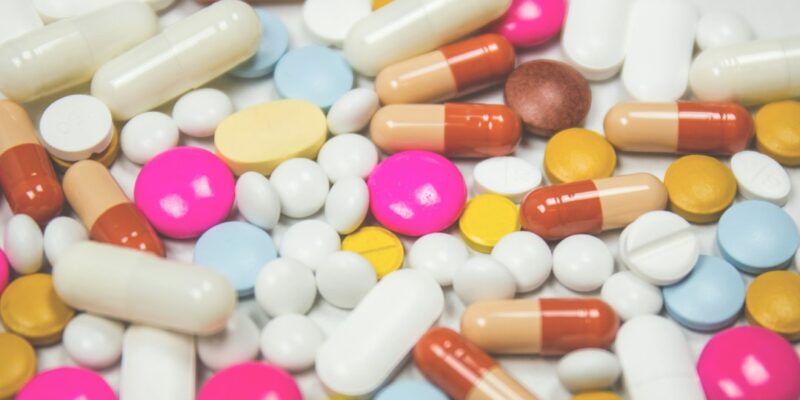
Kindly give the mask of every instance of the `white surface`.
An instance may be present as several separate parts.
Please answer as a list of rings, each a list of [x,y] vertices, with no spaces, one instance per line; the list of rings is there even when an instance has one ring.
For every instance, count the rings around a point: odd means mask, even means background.
[[[0,0],[0,44],[10,39],[14,38],[32,30],[42,27],[43,23],[32,3],[31,0]]]
[[[336,135],[340,134],[358,132],[365,128],[369,123],[372,117],[380,106],[378,97],[375,91],[370,88],[355,88],[346,93],[332,105],[327,115],[328,128],[332,134]]]
[[[588,348],[573,351],[562,357],[557,366],[557,371],[560,382],[571,391],[576,392],[598,390],[612,387],[619,378],[621,373],[621,369],[617,357],[612,353],[603,349]]]
[[[123,350],[120,398],[127,400],[193,400],[195,396],[195,370],[196,364],[195,341],[193,336],[186,335],[141,325],[132,325],[126,330],[123,340]]]
[[[91,96],[83,95],[71,95],[62,98],[52,104],[45,110],[39,123],[39,134],[43,145],[51,155],[66,161],[78,161],[90,158],[94,154],[100,153],[106,150],[112,141],[114,129],[110,112],[103,102]]]
[[[340,47],[351,27],[357,22],[371,13],[372,9],[370,0],[339,0],[335,1],[325,0],[306,0],[303,6],[303,18],[305,25],[315,38],[324,43]]]
[[[177,100],[173,109],[172,116],[181,132],[192,137],[208,137],[213,135],[219,123],[234,112],[233,104],[229,97],[223,92],[217,89],[206,88],[191,91],[183,95]]]
[[[63,216],[52,219],[45,227],[43,237],[44,254],[50,265],[54,265],[59,256],[71,245],[78,242],[88,240],[89,234],[84,225],[76,219],[66,216]]]
[[[627,320],[639,315],[658,314],[661,310],[663,306],[663,297],[660,288],[650,283],[643,280],[631,271],[619,271],[611,276],[604,284],[601,289],[601,298],[612,307],[623,321]]]
[[[521,231],[511,233],[501,238],[492,250],[491,255],[507,267],[515,279],[518,293],[530,292],[536,289],[546,282],[552,269],[552,252],[546,242],[541,237],[531,232]]]
[[[338,180],[349,177],[355,177],[366,178],[376,165],[379,157],[377,148],[369,139],[361,135],[355,134],[343,134],[331,138],[322,146],[317,157],[317,161],[325,172],[332,183],[336,183]]]
[[[583,234],[566,237],[558,243],[553,251],[552,261],[554,274],[559,283],[572,290],[580,292],[589,292],[598,289],[612,275],[614,268],[613,256],[606,244],[595,236]]]
[[[457,269],[466,263],[470,256],[468,248],[461,239],[446,233],[437,232],[425,235],[417,239],[412,245],[407,257],[407,267],[424,271],[428,273],[442,286],[451,286]]]
[[[565,21],[561,43],[565,58],[580,72],[589,80],[601,80],[608,79],[619,71],[625,58],[628,21],[632,0],[571,0],[568,5],[567,17]]]
[[[369,207],[369,190],[367,184],[362,178],[356,177],[348,177],[340,180],[333,185],[328,194],[325,204],[325,218],[329,225],[335,229],[340,234],[345,235],[351,233],[360,227],[367,215]]]
[[[324,340],[323,333],[313,320],[304,315],[291,314],[278,317],[268,322],[261,333],[260,342],[260,347],[265,359],[269,362],[274,364],[291,372],[303,371],[312,367],[317,353]]]
[[[792,189],[790,179],[785,169],[776,161],[767,155],[754,151],[747,150],[734,154],[730,161],[731,168],[736,179],[739,193],[745,198],[762,200],[771,202],[782,207],[788,199]]]
[[[279,253],[281,257],[288,257],[300,261],[313,271],[325,262],[328,255],[340,249],[341,245],[340,237],[334,229],[326,223],[318,220],[308,219],[293,225],[286,231],[279,248]]]
[[[43,238],[43,234],[37,223],[29,216],[25,214],[19,214],[12,217],[6,224],[4,233],[3,248],[8,262],[13,270],[20,274],[31,274],[39,271],[43,264],[44,259]]]
[[[265,265],[259,273],[255,286],[255,298],[263,310],[271,317],[294,313],[303,314],[307,313],[314,303],[317,294],[315,278],[313,273],[305,264],[290,258],[278,258]]]
[[[77,16],[104,7],[127,0],[25,0],[20,0],[30,2],[35,8],[41,18],[50,23],[56,20]],[[173,0],[138,0],[148,5],[155,10],[160,10],[166,8],[175,1]]]
[[[102,369],[112,366],[118,362],[122,353],[122,344],[125,325],[121,322],[87,313],[82,313],[73,318],[67,325],[63,333],[62,342],[70,358],[86,368]]]
[[[488,158],[477,163],[473,171],[473,190],[476,194],[493,193],[507,197],[516,203],[520,203],[526,194],[537,187],[542,183],[542,174],[539,168],[527,161],[517,157],[506,156]]]
[[[203,365],[214,370],[220,370],[229,366],[255,359],[259,353],[259,340],[260,332],[257,326],[250,317],[240,312],[235,312],[228,321],[224,330],[217,334],[197,338],[197,351],[199,359]]]
[[[747,41],[752,40],[753,36],[752,30],[745,19],[737,13],[729,11],[722,11],[708,13],[701,16],[698,22],[696,36],[696,43],[701,50],[705,50],[713,48],[722,47]]]
[[[278,195],[281,205],[281,212],[285,215],[292,218],[305,218],[311,216],[322,208],[325,202],[329,187],[328,177],[318,163],[304,158],[295,158],[284,161],[270,174],[270,180]]]
[[[353,309],[377,282],[376,272],[371,263],[360,254],[348,251],[338,251],[327,256],[327,260],[316,272],[316,278],[317,288],[321,296],[332,305],[345,309]]]
[[[457,269],[453,278],[453,289],[463,304],[468,305],[481,300],[513,299],[516,289],[516,280],[509,270],[501,263],[492,257],[485,255],[476,255],[471,258],[463,265]]]
[[[178,145],[180,137],[178,128],[173,119],[164,113],[156,112],[145,112],[134,117],[125,124],[120,135],[120,144],[123,154],[131,161],[138,164],[144,164],[156,155]]]
[[[245,220],[264,229],[269,230],[273,228],[277,225],[280,218],[281,212],[280,200],[276,191],[269,180],[265,176],[253,171],[248,171],[240,176],[236,181],[235,192],[236,204],[241,215]]]

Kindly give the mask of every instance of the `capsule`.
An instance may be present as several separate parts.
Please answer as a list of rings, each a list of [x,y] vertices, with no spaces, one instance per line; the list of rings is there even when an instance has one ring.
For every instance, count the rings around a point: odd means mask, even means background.
[[[461,332],[464,337],[485,351],[498,354],[528,354],[561,355],[580,348],[608,348],[614,340],[620,323],[617,315],[610,306],[600,299],[588,298],[551,298],[553,299],[499,300],[483,301],[472,304],[463,312],[461,320]]]
[[[19,105],[9,100],[1,100],[0,105],[0,184],[11,209],[14,214],[28,214],[41,225],[60,214],[64,199],[63,192],[48,155],[39,141],[36,131],[26,111]]]
[[[447,103],[443,105],[392,105],[379,109],[372,119],[370,127],[370,132],[373,142],[386,153],[392,153],[409,150],[425,150],[456,157],[486,157],[506,155],[513,152],[520,140],[521,134],[521,125],[518,116],[508,107],[501,105]]]
[[[96,161],[84,160],[75,164],[68,169],[63,179],[64,192],[70,205],[89,229],[92,240],[151,252],[159,256],[164,256],[164,246],[153,228],[141,212],[128,198],[105,166]]]
[[[523,200],[520,210],[521,223],[524,229],[535,233],[547,240],[557,240],[578,233],[596,234],[608,230],[624,227],[641,215],[649,211],[664,209],[667,205],[668,195],[664,184],[654,176],[646,173],[633,174],[600,179],[581,181],[549,186],[532,191]]]
[[[604,125],[606,138],[617,148],[624,151],[639,152],[684,153],[704,153],[730,155],[746,149],[752,138],[754,130],[752,117],[746,109],[734,103],[721,103],[686,101],[676,102],[622,102],[611,108],[606,115]]]
[[[443,47],[436,51],[428,53],[388,66],[379,73],[375,81],[375,89],[382,103],[390,104],[437,103],[479,90],[503,81],[513,70],[515,63],[515,52],[513,46],[502,36],[495,34],[485,34]]]
[[[94,76],[91,87],[92,95],[102,100],[111,110],[116,119],[125,120],[162,104],[189,90],[200,86],[232,69],[255,54],[261,40],[261,27],[259,18],[250,5],[238,0],[223,0],[201,10],[186,18],[166,28],[158,35],[105,64]]]
[[[417,343],[414,350],[414,359],[417,366],[427,378],[442,389],[455,400],[503,399],[526,400],[535,400],[536,396],[528,391],[495,362],[492,358],[479,348],[451,329],[440,327],[429,330]]]

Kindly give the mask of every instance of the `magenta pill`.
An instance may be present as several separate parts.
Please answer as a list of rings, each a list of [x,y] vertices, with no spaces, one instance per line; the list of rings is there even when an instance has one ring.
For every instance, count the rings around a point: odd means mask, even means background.
[[[392,155],[378,164],[369,177],[368,184],[370,195],[370,205],[372,213],[379,222],[387,228],[397,233],[412,236],[418,236],[446,229],[456,221],[464,208],[466,197],[466,187],[463,176],[452,162],[438,154],[424,151],[406,151]]]
[[[100,375],[93,371],[77,367],[60,367],[40,373],[33,378],[18,392],[16,400],[116,400],[117,398],[113,390]]]
[[[2,249],[0,249],[0,293],[1,295],[8,283],[9,277],[9,267],[7,259]]]
[[[708,400],[760,399],[781,400],[795,400],[800,398],[800,359],[791,344],[781,336],[771,331],[757,327],[743,326],[728,329],[717,334],[709,340],[698,359],[697,370]]]
[[[192,147],[178,147],[163,152],[153,158],[144,165],[137,178],[134,191],[135,203],[154,227],[164,235],[177,239],[193,238],[198,236],[227,217],[234,201],[234,178],[232,173],[224,162],[214,154],[204,149]]]
[[[513,0],[511,5],[505,15],[492,25],[491,30],[504,36],[516,47],[530,47],[542,44],[555,37],[562,29],[566,13],[566,0]]]
[[[230,399],[245,400],[302,400],[302,395],[292,376],[284,370],[269,364],[258,362],[247,362],[228,367],[216,373],[203,385],[196,400],[226,400]]]

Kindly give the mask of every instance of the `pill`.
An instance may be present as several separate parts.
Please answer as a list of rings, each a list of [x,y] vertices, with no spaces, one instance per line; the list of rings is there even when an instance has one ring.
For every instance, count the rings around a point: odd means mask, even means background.
[[[0,248],[0,295],[2,294],[7,285],[9,281],[9,267],[5,252]]]
[[[737,184],[732,172],[726,165],[714,158],[702,155],[689,155],[680,158],[670,164],[664,176],[664,184],[669,194],[670,210],[693,223],[709,223],[717,221],[725,210],[732,204],[737,192]]]
[[[254,55],[258,47],[261,35],[261,27],[257,15],[249,5],[237,0],[224,0],[201,10],[182,20],[167,27],[154,37],[103,65],[94,75],[91,86],[92,95],[99,98],[110,108],[116,120],[125,120],[159,106],[189,90],[198,87],[223,74]],[[178,75],[183,79],[174,79]]]
[[[37,360],[35,351],[27,341],[21,337],[12,333],[0,332],[0,351],[3,355],[4,361],[0,366],[0,397],[5,398],[10,398],[30,380],[36,372],[37,368]]]
[[[17,395],[16,400],[37,400],[41,399],[62,400],[80,399],[101,400],[114,400],[118,397],[101,375],[89,369],[67,366],[54,368],[41,372],[28,382]]]
[[[32,3],[38,13],[45,22],[50,23],[62,19],[71,18],[88,13],[107,6],[125,1],[126,0],[73,0],[68,2],[64,2],[60,0],[32,0]],[[163,10],[172,4],[175,0],[137,0],[137,1],[148,5],[156,11]]]
[[[782,335],[790,340],[796,340],[800,335],[800,298],[796,295],[800,289],[800,276],[793,272],[787,271],[771,271],[758,276],[748,286],[745,299],[745,308],[747,320],[754,325],[760,326]]]
[[[42,144],[52,156],[67,162],[73,162],[86,159],[103,152],[109,147],[116,129],[113,124],[110,111],[102,102],[95,98],[87,95],[69,95],[54,102],[46,108],[41,117],[39,125]]]
[[[341,246],[340,238],[336,231],[329,225],[323,221],[308,219],[299,222],[288,228],[281,238],[280,243],[280,253],[281,257],[294,259],[304,264],[313,270],[327,262],[328,255],[339,250]]]
[[[701,400],[705,399],[698,375],[695,369],[694,358],[684,335],[676,323],[659,316],[645,315],[636,317],[623,324],[617,335],[615,350],[621,364],[625,390],[632,400],[669,400],[674,399]]]
[[[452,399],[459,400],[485,398],[535,400],[535,396],[519,383],[487,354],[462,336],[449,328],[438,327],[430,330],[419,340],[414,349],[414,360],[416,365],[427,378],[447,393]]]
[[[520,229],[519,214],[517,206],[508,198],[494,194],[481,194],[471,199],[467,204],[459,220],[459,229],[462,238],[468,246],[477,251],[484,253],[490,253],[498,241],[503,237]]]
[[[367,215],[369,207],[369,193],[367,185],[365,181],[358,177],[348,177],[340,180],[334,184],[328,194],[325,204],[325,220],[339,233],[348,235],[360,227]]]
[[[473,170],[473,189],[477,194],[488,193],[493,193],[505,196],[518,204],[526,194],[540,185],[542,180],[541,171],[531,163],[521,158],[510,156],[488,158],[477,163]]]
[[[52,218],[60,214],[64,199],[62,190],[44,147],[40,143],[36,131],[26,111],[17,103],[7,101],[0,101],[0,128],[2,132],[0,144],[0,168],[3,172],[0,176],[0,186],[13,214],[29,214],[38,224],[43,225]]]
[[[714,11],[702,15],[698,21],[696,35],[696,41],[698,48],[702,51],[710,49],[734,45],[753,40],[754,35],[752,29],[745,19],[740,15],[731,11]]]
[[[465,263],[456,269],[452,282],[454,291],[464,305],[469,305],[481,301],[505,299],[513,298],[516,290],[516,282],[514,277],[504,265],[490,256],[480,255],[471,258]]]
[[[571,397],[571,400],[621,400],[623,398],[612,392],[600,391],[594,391],[592,392],[588,392],[580,393]]]
[[[632,0],[575,0],[569,2],[561,42],[561,46],[565,59],[585,77],[590,80],[598,81],[607,79],[617,74],[622,66],[626,52],[627,28]],[[598,36],[603,37],[602,41],[595,40]]]
[[[593,298],[543,298],[532,300],[506,300],[478,302],[466,308],[461,318],[461,331],[465,338],[489,353],[502,354],[534,354],[555,355],[564,354],[577,349],[591,347],[608,348],[614,340],[619,326],[619,319],[613,310],[603,301]]]
[[[351,177],[367,178],[378,162],[378,150],[370,140],[363,136],[356,134],[342,134],[329,139],[321,148],[317,157],[317,161],[324,171],[332,183],[336,183],[339,179]]]
[[[179,128],[172,118],[165,114],[158,112],[147,112],[138,115],[129,120],[124,126],[121,133],[120,142],[122,152],[129,160],[137,164],[144,164],[160,153],[177,146],[179,142]]]
[[[617,158],[614,149],[605,138],[598,133],[587,129],[579,128],[571,128],[559,132],[552,137],[547,143],[544,156],[544,170],[549,180],[555,184],[610,177],[616,168]]]
[[[280,59],[275,67],[274,80],[275,87],[281,98],[306,100],[326,110],[337,100],[352,88],[354,80],[353,72],[342,55],[330,48],[316,45],[311,45],[291,50]]]
[[[289,48],[289,35],[286,27],[279,17],[263,9],[255,9],[261,24],[261,38],[259,46],[255,54],[249,59],[230,71],[230,75],[239,78],[254,79],[266,76],[273,72],[276,64]]]
[[[536,135],[549,136],[559,131],[580,125],[588,113],[591,103],[592,94],[587,81],[580,73],[567,64],[553,60],[536,60],[526,62],[518,66],[507,79],[504,88],[504,101],[521,119],[527,131]]]
[[[156,14],[147,6],[139,2],[124,2],[77,17],[56,22],[13,39],[0,46],[0,91],[14,101],[27,102],[53,94],[88,81],[99,68],[110,60],[158,33],[158,22]]]
[[[786,166],[795,166],[800,165],[800,119],[797,115],[800,111],[800,102],[794,101],[782,101],[765,105],[756,113],[755,120],[757,149]]]
[[[418,0],[396,0],[357,22],[349,31],[344,42],[344,52],[348,62],[361,74],[367,76],[375,76],[379,71],[387,66],[433,50],[478,29],[502,15],[510,5],[511,0],[470,1],[466,2],[458,0],[435,0],[431,4]]]
[[[88,159],[77,163],[68,169],[63,179],[64,192],[70,205],[89,230],[90,238],[96,241],[123,246],[144,251],[148,251],[163,257],[165,253],[164,245],[144,215],[127,197],[108,169],[100,163]]]
[[[72,218],[64,216],[60,216],[53,219],[46,225],[43,236],[43,245],[44,253],[50,265],[54,265],[62,253],[73,244],[82,241],[89,240],[89,233],[82,223]],[[6,259],[4,255],[1,259]]]
[[[716,242],[722,256],[729,262],[746,273],[757,274],[772,270],[783,269],[791,263],[800,243],[797,226],[792,217],[781,208],[773,204],[756,200],[750,200],[738,203],[727,210],[722,216],[717,227],[717,235]]]
[[[398,380],[388,385],[379,391],[374,398],[374,400],[404,400],[412,398],[415,399],[438,400],[446,400],[449,398],[437,388],[431,384],[424,380]]]
[[[327,114],[327,121],[330,132],[335,135],[360,132],[368,125],[373,115],[378,109],[380,105],[378,96],[371,88],[356,88],[349,91],[343,95],[332,105]]]
[[[593,236],[584,234],[579,234],[567,237],[558,243],[554,248],[552,258],[553,272],[558,282],[569,289],[579,292],[589,292],[600,288],[603,284],[614,272],[614,259],[607,245],[601,240]]]
[[[282,400],[302,400],[303,397],[292,375],[273,365],[260,362],[249,362],[231,366],[217,373],[204,383],[198,394],[197,400],[224,400],[232,398],[243,399],[263,399],[271,397]]]
[[[797,61],[797,51],[800,47],[800,37],[790,37],[786,38],[758,40],[708,50],[703,52],[693,61],[690,73],[689,84],[693,93],[698,99],[706,101],[732,101],[747,106],[787,99],[800,95],[799,71],[791,66]]]
[[[291,314],[280,316],[268,322],[261,333],[260,342],[261,350],[266,361],[285,369],[290,372],[300,372],[308,369],[313,366],[317,352],[324,340],[323,333],[316,323],[306,316],[302,315]]]
[[[43,235],[41,230],[34,220],[26,214],[16,214],[9,219],[4,230],[3,241],[3,249],[10,265],[14,271],[20,274],[29,274],[34,273],[40,270],[44,262],[43,247]]]
[[[365,226],[345,237],[342,242],[342,250],[355,252],[367,259],[374,268],[378,278],[378,280],[402,267],[405,255],[403,244],[395,234],[385,228],[377,226]]]
[[[274,317],[286,314],[304,314],[310,310],[316,297],[317,290],[313,271],[304,264],[291,258],[279,258],[264,266],[258,275],[255,288],[255,297],[261,308],[269,315]]]
[[[467,262],[470,256],[469,251],[463,241],[449,234],[436,232],[428,234],[421,237],[416,240],[411,247],[408,256],[408,264],[410,268],[426,271],[442,286],[447,286],[451,285],[457,269]]]
[[[660,313],[663,305],[663,300],[661,292],[659,288],[640,278],[630,271],[620,271],[609,277],[603,285],[601,291],[601,298],[610,305],[623,321],[631,319],[639,315],[656,314]]]
[[[648,0],[641,2],[634,2],[631,7],[627,35],[626,56],[621,76],[623,84],[632,97],[641,101],[673,101],[682,97],[687,88],[694,44],[698,12],[692,4],[684,0],[665,2],[658,0]]]
[[[567,12],[567,2],[563,0],[513,0],[510,6],[504,15],[492,24],[491,30],[504,36],[515,46],[519,48],[527,48],[545,44],[558,35],[562,28]]]
[[[785,169],[771,157],[755,151],[745,150],[734,154],[730,161],[731,169],[736,179],[739,192],[746,199],[767,201],[780,206],[786,205],[792,189],[790,179]]]
[[[83,313],[75,317],[67,324],[63,334],[63,347],[71,359],[81,366],[97,370],[110,367],[119,361],[122,351],[122,341],[125,328],[123,324],[117,321],[87,313]]]
[[[350,309],[356,307],[361,300],[377,283],[377,276],[375,270],[367,259],[357,253],[349,251],[338,251],[327,256],[327,262],[320,266],[315,275],[317,288],[320,294],[326,301],[339,308]]]
[[[240,214],[249,222],[264,229],[269,230],[273,229],[278,223],[281,213],[280,200],[274,187],[266,177],[254,171],[249,171],[240,176],[236,181],[235,192],[236,204]]]
[[[173,108],[172,116],[180,131],[187,135],[194,137],[205,137],[212,136],[220,122],[234,112],[234,106],[230,98],[223,92],[219,90],[210,88],[204,88],[191,91],[183,95],[178,99]]]
[[[361,396],[374,392],[387,381],[419,340],[441,315],[444,305],[444,297],[441,289],[434,279],[421,271],[405,269],[390,274],[376,285],[350,314],[346,316],[319,349],[316,359],[316,373],[326,388],[335,393],[347,396]],[[394,332],[387,336],[382,332]]]
[[[713,336],[706,344],[697,360],[697,368],[707,400],[729,400],[740,398],[767,399],[790,399],[800,397],[800,383],[795,378],[800,372],[800,359],[791,344],[779,335],[761,328],[743,326],[728,329]],[[763,379],[753,380],[753,371],[757,368]]]
[[[400,234],[412,236],[419,236],[429,233],[441,231],[453,224],[459,217],[466,201],[466,187],[463,176],[454,164],[447,159],[434,153],[423,151],[405,151],[393,155],[380,162],[373,171],[368,180],[370,195],[370,209],[374,217],[385,227]]]
[[[372,0],[372,9],[375,10],[379,9],[392,2],[394,0]]]
[[[255,323],[247,316],[240,312],[234,312],[223,330],[216,334],[208,336],[201,336],[197,338],[197,355],[203,365],[213,370],[221,370],[237,364],[244,363],[255,359],[259,353],[259,330]]]
[[[521,232],[514,232],[504,236],[500,239],[492,250],[491,256],[502,263],[511,273],[515,278],[517,292],[523,293],[532,291],[541,286],[549,277],[552,266],[552,254],[550,248],[544,240],[535,234],[523,231]]]
[[[375,80],[375,88],[382,104],[416,104],[435,103],[459,97],[494,85],[503,81],[514,69],[515,61],[515,52],[508,40],[498,34],[485,34],[445,46],[435,51],[405,60],[382,69]]]
[[[15,278],[8,286],[0,299],[0,317],[7,330],[23,337],[36,346],[53,344],[60,341],[62,332],[75,313],[73,309],[58,297],[53,286],[53,279],[50,275],[38,273]]]
[[[603,389],[612,387],[620,377],[621,369],[618,359],[613,353],[603,349],[580,349],[569,353],[559,360],[556,370],[559,381],[568,389],[573,392],[579,392]]]
[[[594,234],[607,230],[624,227],[645,212],[663,209],[667,202],[667,191],[663,184],[654,176],[644,173],[639,173],[608,178],[555,185],[537,189],[528,194],[523,201],[520,207],[522,227],[540,236],[546,240],[557,240],[573,234],[583,233]]]
[[[389,154],[409,150],[426,150],[454,157],[482,157],[506,155],[513,152],[520,140],[521,132],[519,119],[511,109],[502,105],[447,103],[443,105],[391,105],[379,109],[372,119],[370,126],[371,138],[380,149]]]
[[[654,285],[664,286],[678,282],[691,272],[698,259],[700,248],[700,243],[698,238],[687,221],[678,215],[667,211],[651,211],[640,216],[624,229],[619,239],[619,256],[628,269],[642,279]]]
[[[58,296],[69,305],[85,311],[126,321],[137,322],[182,332],[205,335],[215,333],[223,329],[236,303],[235,291],[225,278],[209,269],[160,258],[151,254],[121,247],[93,242],[81,242],[70,247],[60,258],[53,270],[53,279]]]
[[[196,355],[195,341],[193,336],[159,329],[142,325],[132,325],[126,330],[123,340],[123,353],[120,377],[120,397],[133,400],[157,399],[190,400],[195,398]]]
[[[327,133],[325,116],[319,108],[310,102],[299,100],[282,100],[268,102],[246,108],[230,116],[220,123],[214,135],[215,150],[237,176],[252,170],[268,176],[282,162],[291,158],[300,157],[314,159],[325,142]]]
[[[335,2],[324,0],[310,0],[303,3],[302,14],[304,25],[316,39],[326,44],[341,47],[348,32],[357,22],[370,14],[372,10],[369,0],[346,0]]]
[[[33,2],[26,0],[12,0],[4,1],[0,6],[0,44],[6,41],[17,37],[42,27],[43,23],[34,6]]]
[[[214,154],[204,149],[193,147],[177,147],[158,154],[144,165],[136,179],[134,190],[135,205],[141,210],[148,220],[161,234],[174,238],[195,238],[227,217],[233,204],[235,191],[233,175],[223,161]]]
[[[303,158],[292,158],[281,163],[272,173],[270,180],[280,200],[282,214],[292,218],[305,218],[310,216],[322,209],[329,191],[329,185],[328,178],[321,166],[316,162]]]
[[[735,103],[721,103],[685,101],[675,102],[621,102],[612,107],[605,116],[604,127],[606,138],[617,148],[623,151],[665,153],[704,153],[729,155],[747,148],[753,136],[753,121],[748,111]]]

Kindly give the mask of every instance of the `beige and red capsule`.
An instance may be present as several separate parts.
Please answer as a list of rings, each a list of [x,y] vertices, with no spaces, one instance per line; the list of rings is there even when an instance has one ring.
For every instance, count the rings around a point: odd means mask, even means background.
[[[447,393],[453,400],[483,400],[494,399],[537,400],[535,396],[528,391],[496,363],[489,355],[454,331],[447,328],[438,327],[430,330],[418,341],[414,349],[414,359],[417,366],[428,379]]]
[[[521,124],[517,115],[509,108],[503,105],[452,103],[441,105],[427,104],[403,105],[391,105],[382,108],[373,116],[370,127],[370,134],[373,141],[380,149],[389,154],[407,150],[426,150],[454,157],[488,157],[506,155],[514,151],[521,138]]]
[[[611,108],[606,115],[604,122],[605,136],[615,147],[623,151],[640,152],[733,154],[746,149],[752,139],[754,131],[752,118],[749,112],[739,104],[688,101],[676,102],[622,102]]]
[[[163,244],[155,231],[142,213],[128,198],[105,166],[97,161],[83,160],[72,165],[65,174],[63,180],[65,194],[70,205],[89,229],[91,240],[150,252],[163,257],[165,253]]]

